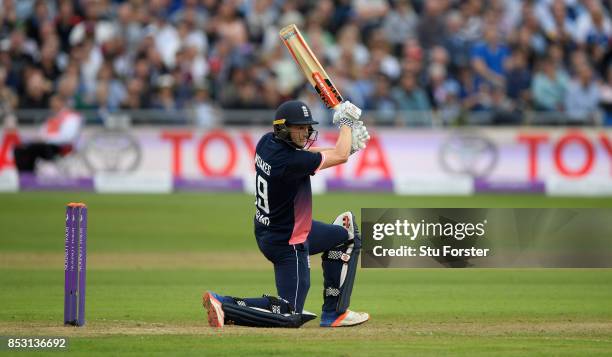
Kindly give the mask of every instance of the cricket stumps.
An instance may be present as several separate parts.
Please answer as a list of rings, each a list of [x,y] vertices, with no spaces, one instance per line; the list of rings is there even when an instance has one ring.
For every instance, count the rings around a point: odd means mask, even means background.
[[[64,263],[65,277],[64,319],[64,325],[84,326],[85,322],[86,259],[87,227],[87,206],[83,203],[70,203],[66,206],[65,227],[65,259]]]

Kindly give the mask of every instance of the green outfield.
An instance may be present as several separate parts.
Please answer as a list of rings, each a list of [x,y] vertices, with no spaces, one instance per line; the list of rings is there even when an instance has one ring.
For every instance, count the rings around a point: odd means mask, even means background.
[[[42,336],[69,337],[69,352],[83,355],[151,354],[178,355],[418,355],[512,355],[612,355],[612,269],[363,269],[358,272],[352,308],[370,312],[372,320],[358,328],[320,329],[317,319],[296,330],[278,329],[254,329],[231,326],[220,330],[208,328],[200,296],[207,288],[237,297],[274,292],[272,267],[258,252],[252,233],[253,196],[237,194],[107,195],[71,193],[22,193],[0,195],[0,336]],[[612,207],[611,199],[548,198],[540,196],[407,197],[388,195],[328,194],[314,197],[314,218],[330,222],[339,212],[348,209],[357,211],[363,207]],[[64,204],[71,201],[85,201],[89,208],[87,326],[80,328],[62,326],[63,304]],[[312,285],[305,309],[318,313],[322,298],[320,265],[313,259]]]

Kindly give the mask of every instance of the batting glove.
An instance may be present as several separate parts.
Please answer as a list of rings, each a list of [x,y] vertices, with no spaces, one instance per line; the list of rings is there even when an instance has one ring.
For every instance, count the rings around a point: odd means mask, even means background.
[[[360,122],[360,117],[362,112],[361,109],[356,106],[349,101],[343,101],[340,105],[335,111],[333,118],[333,124],[339,127],[345,125],[353,128],[356,122]]]
[[[351,155],[365,148],[368,140],[370,139],[370,136],[365,125],[361,121],[357,121],[352,129],[352,138],[351,149],[350,153]]]

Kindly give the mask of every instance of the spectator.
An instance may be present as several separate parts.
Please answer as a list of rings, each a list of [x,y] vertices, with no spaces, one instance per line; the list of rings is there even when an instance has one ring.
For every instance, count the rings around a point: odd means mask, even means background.
[[[604,125],[608,126],[612,126],[612,65],[609,65],[607,71],[605,79],[600,86],[600,106],[603,111],[603,121]]]
[[[5,82],[7,73],[6,69],[0,66],[0,119],[3,120],[5,127],[11,127],[16,125],[16,118],[14,112],[17,106],[17,97],[13,91],[10,87],[6,86]]]
[[[382,26],[383,32],[387,40],[391,45],[395,54],[399,54],[401,50],[401,46],[407,39],[416,37],[416,28],[418,24],[418,17],[409,0],[397,0],[392,5],[392,11],[387,12],[382,22]]]
[[[325,55],[329,58],[332,65],[339,65],[340,58],[343,58],[345,52],[349,54],[353,59],[353,61],[360,65],[365,65],[369,60],[369,52],[366,46],[361,43],[359,28],[353,24],[348,24],[339,31],[335,45],[331,46],[327,51]]]
[[[246,22],[249,35],[249,41],[260,46],[263,42],[266,29],[272,27],[276,18],[279,16],[273,4],[273,0],[254,0],[251,8],[246,17]]]
[[[610,44],[612,40],[612,22],[599,1],[588,0],[584,2],[587,10],[578,20],[576,26],[578,44],[587,50],[591,59],[597,66],[597,70],[605,77],[606,66],[604,58],[611,48]]]
[[[600,99],[600,89],[595,80],[594,82],[592,68],[586,64],[582,64],[576,71],[575,78],[569,83],[565,97],[566,111],[572,124],[591,124],[595,122],[597,112]]]
[[[126,91],[124,85],[117,77],[111,62],[105,62],[101,67],[98,73],[97,82],[97,86],[101,85],[105,86],[104,90],[107,94],[103,96],[106,100],[103,102],[98,101],[98,105],[105,107],[111,112],[113,112],[119,109],[121,103],[124,99],[126,95]],[[98,98],[101,98],[99,93]]]
[[[178,105],[175,98],[173,91],[175,86],[174,79],[171,75],[167,74],[160,76],[157,80],[157,91],[154,95],[152,102],[152,108],[172,112],[178,110]]]
[[[384,33],[380,30],[372,30],[369,41],[369,46],[371,58],[370,60],[378,63],[378,71],[385,74],[387,76],[392,80],[396,80],[399,78],[401,71],[400,65],[396,57],[391,54],[391,49],[390,45],[386,40]]]
[[[587,45],[602,46],[604,51],[612,34],[612,24],[608,14],[605,11],[600,1],[594,0],[585,0],[583,2],[586,9],[576,21],[576,32],[575,36],[577,44],[583,46]]]
[[[427,94],[422,88],[418,86],[416,78],[412,73],[404,73],[401,77],[399,86],[393,89],[392,96],[400,112],[401,123],[408,126],[421,125],[431,126],[432,120],[430,112],[431,108]]]
[[[508,97],[518,105],[518,107],[525,107],[530,100],[530,94],[529,90],[531,86],[531,72],[528,67],[527,60],[527,56],[525,52],[521,50],[515,50],[509,59],[508,64],[508,70],[506,74],[506,89]]]
[[[164,16],[160,14],[157,14],[154,24],[151,29],[153,33],[156,52],[159,53],[164,66],[168,68],[173,68],[175,65],[175,59],[176,53],[180,48],[180,39],[179,34],[175,27],[171,23],[167,22]],[[148,51],[153,52],[152,47]]]
[[[446,33],[449,34],[445,37],[444,46],[448,53],[452,54],[450,57],[450,67],[451,73],[456,74],[459,67],[463,67],[469,64],[470,60],[470,55],[471,45],[468,39],[466,38],[461,30],[463,26],[463,19],[461,13],[457,11],[453,11],[446,17]]]
[[[24,32],[18,28],[12,32],[8,41],[4,44],[7,55],[7,63],[8,67],[7,80],[8,84],[16,89],[17,94],[21,96],[24,94],[26,85],[25,76],[26,68],[34,63],[34,55],[36,51],[36,46],[34,42],[26,38]]]
[[[42,24],[52,19],[52,16],[46,0],[36,0],[34,7],[34,11],[32,15],[27,19],[25,24],[27,37],[35,40],[38,46],[42,45],[44,38],[40,36],[40,29]]]
[[[74,108],[81,104],[82,100],[79,95],[78,88],[79,84],[77,75],[66,73],[58,80],[57,92],[61,97],[65,99],[67,106]]]
[[[193,48],[194,52],[200,55],[204,55],[208,50],[208,40],[203,31],[199,30],[196,24],[195,16],[190,11],[185,15],[185,19],[177,25],[177,29],[180,41],[181,48],[186,48],[188,47]]]
[[[234,0],[230,0],[226,1],[222,1],[219,5],[218,12],[211,22],[211,26],[215,29],[216,35],[220,38],[227,40],[232,48],[240,48],[248,43],[248,32],[245,23],[238,17],[236,1]]]
[[[492,87],[490,108],[491,116],[490,118],[491,124],[498,125],[516,125],[521,123],[521,114],[517,111],[515,106],[511,99],[507,97],[506,90],[504,87]]]
[[[441,63],[434,63],[430,65],[428,72],[429,78],[429,84],[427,89],[431,104],[434,109],[441,109],[453,105],[459,91],[459,85],[455,80],[448,78],[446,69]]]
[[[0,11],[0,39],[6,39],[10,37],[10,33],[17,27],[17,21],[18,23],[17,15],[15,7],[14,0],[2,0],[2,11]]]
[[[575,18],[569,14],[574,11],[568,11],[565,0],[544,0],[538,2],[534,10],[537,18],[538,18],[542,29],[547,38],[551,41],[566,42],[571,40],[571,34],[575,32]]]
[[[521,20],[518,24],[518,29],[508,36],[513,45],[520,48],[528,53],[529,66],[532,68],[535,63],[536,57],[544,56],[547,48],[547,40],[543,33],[540,30],[540,23],[535,12],[533,3],[528,1],[523,1],[521,12]]]
[[[60,48],[62,52],[66,53],[70,53],[70,41],[69,43],[70,34],[74,27],[82,21],[82,18],[75,13],[72,0],[60,0],[59,3],[58,14],[55,20],[56,31],[59,37],[60,41]]]
[[[487,25],[484,30],[484,42],[478,43],[473,47],[471,56],[472,60],[472,65],[476,74],[478,74],[479,78],[492,84],[498,87],[505,87],[505,79],[504,77],[506,62],[510,54],[509,48],[499,38],[498,32],[495,26],[491,25]]]
[[[149,106],[145,98],[149,98],[146,94],[148,92],[145,90],[146,86],[140,78],[133,78],[128,81],[126,91],[126,95],[124,99],[120,104],[120,108],[126,110],[138,110]]]
[[[366,33],[371,29],[379,26],[382,20],[389,11],[389,5],[387,0],[352,0],[355,15],[359,22],[364,24],[363,26]]]
[[[433,63],[429,68],[429,85],[427,89],[429,98],[433,108],[438,112],[443,123],[451,123],[460,114],[460,105],[458,100],[459,88],[459,84],[453,79],[447,77],[446,67],[439,63]]]
[[[420,17],[419,23],[417,27],[418,39],[420,43],[426,50],[437,45],[443,45],[445,34],[445,25],[443,16],[442,16],[446,8],[445,2],[437,0],[425,0],[425,5],[424,12]]]
[[[19,172],[34,172],[37,159],[52,160],[70,150],[75,145],[78,138],[83,119],[80,114],[73,111],[67,107],[65,99],[55,94],[50,101],[51,116],[45,122],[41,128],[39,136],[36,140],[28,143],[24,143],[15,147],[14,152],[15,163]]]
[[[56,38],[48,38],[44,43],[41,50],[40,55],[40,60],[36,65],[42,72],[45,78],[53,83],[55,83],[60,76],[62,72],[57,62],[59,54],[59,46],[58,42]]]
[[[82,44],[83,59],[80,63],[81,67],[82,81],[83,81],[85,94],[84,95],[86,102],[93,102],[95,95],[95,91],[97,76],[97,74],[104,60],[101,48],[92,38],[86,38]]]
[[[88,40],[92,40],[98,47],[115,35],[115,31],[113,27],[113,23],[104,16],[109,14],[109,10],[104,7],[108,5],[108,1],[88,0],[83,0],[83,4],[82,8],[84,12],[84,19],[74,26],[70,34],[69,39],[70,44],[74,46]]]
[[[469,0],[461,3],[460,8],[463,19],[463,25],[461,30],[462,36],[470,42],[474,43],[482,37],[483,18],[482,18],[484,6],[482,0]]]
[[[469,111],[474,109],[477,104],[478,100],[478,88],[476,79],[470,67],[466,66],[467,67],[460,67],[457,76],[460,87],[459,88],[459,98],[461,102],[462,108],[465,111]]]
[[[423,70],[424,66],[423,62],[424,58],[424,52],[422,48],[416,39],[410,39],[405,43],[403,48],[404,60],[402,64],[402,73],[410,73],[416,76],[418,84],[425,84],[427,79]]]
[[[45,79],[41,71],[37,69],[30,69],[25,75],[26,86],[25,93],[20,96],[19,105],[19,109],[38,109],[47,108],[49,105],[49,100],[53,86],[51,82]]]
[[[564,111],[563,101],[564,101],[569,79],[565,73],[555,68],[553,60],[548,56],[539,61],[539,68],[533,79],[531,89],[533,99],[536,110],[549,111]]]
[[[176,10],[170,17],[172,23],[177,25],[184,21],[187,18],[191,18],[196,28],[202,28],[206,21],[209,19],[210,15],[206,7],[200,5],[198,0],[184,0],[182,3],[182,7]]]
[[[215,127],[217,123],[218,114],[214,105],[210,97],[207,83],[200,82],[196,84],[194,97],[191,104],[192,118],[192,122],[199,127],[209,129]]]
[[[363,67],[356,64],[352,59],[352,57],[348,57],[344,60],[341,60],[339,65],[334,66],[329,69],[328,73],[333,79],[335,86],[339,88],[345,99],[349,100],[354,104],[361,108],[365,107],[365,102],[369,92],[364,94],[363,88],[358,84],[358,79],[364,71]],[[370,67],[373,68],[380,68],[380,61],[372,61]],[[365,80],[369,81],[370,77]]]
[[[377,125],[392,125],[396,124],[397,110],[397,102],[391,93],[391,86],[390,79],[382,73],[376,75],[373,88],[373,92],[371,94],[366,100],[366,105],[364,109],[373,112],[372,114]]]
[[[132,3],[126,2],[119,5],[116,12],[116,18],[113,23],[115,30],[116,36],[124,39],[126,48],[131,56],[142,40],[145,34],[142,24],[136,21],[136,17],[138,14]]]

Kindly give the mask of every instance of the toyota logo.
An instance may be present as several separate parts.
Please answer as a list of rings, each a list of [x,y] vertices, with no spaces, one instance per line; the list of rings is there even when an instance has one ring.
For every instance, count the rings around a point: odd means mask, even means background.
[[[497,162],[498,156],[498,150],[494,142],[483,136],[472,133],[457,133],[451,135],[441,146],[439,153],[439,161],[444,170],[450,173],[457,174],[466,174],[475,177],[484,177],[490,174]]]

